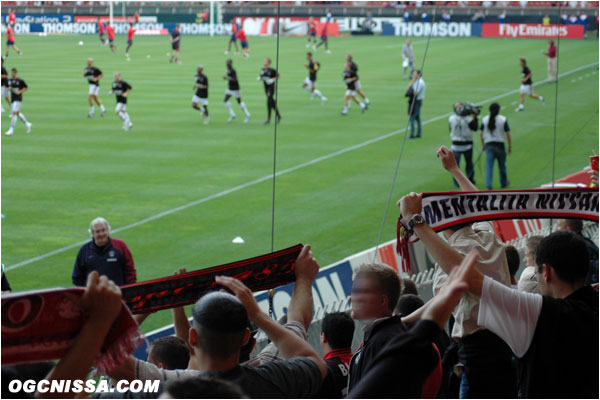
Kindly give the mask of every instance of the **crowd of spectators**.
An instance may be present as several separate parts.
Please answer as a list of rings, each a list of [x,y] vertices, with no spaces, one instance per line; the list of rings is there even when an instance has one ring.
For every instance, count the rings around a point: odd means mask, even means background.
[[[221,289],[202,295],[193,306],[191,325],[183,307],[172,308],[176,335],[155,340],[149,347],[147,362],[130,356],[108,374],[115,381],[160,380],[159,393],[126,393],[125,397],[164,398],[455,398],[526,397],[579,398],[598,397],[598,293],[590,285],[598,283],[598,247],[582,235],[581,220],[558,220],[556,232],[546,237],[533,236],[528,239],[523,262],[527,267],[519,277],[515,276],[520,264],[518,249],[505,246],[487,221],[444,230],[443,237],[434,232],[421,217],[421,195],[411,192],[398,201],[404,223],[411,227],[435,260],[434,297],[426,303],[420,298],[417,286],[391,267],[378,263],[364,264],[355,271],[351,294],[351,312],[328,313],[321,322],[320,344],[325,355],[321,358],[307,340],[314,310],[312,286],[320,269],[308,244],[295,261],[295,284],[285,318],[277,322],[261,311],[251,291],[238,279],[225,276],[214,278]],[[27,396],[6,391],[11,379],[57,380],[86,378],[122,306],[121,291],[109,266],[101,265],[84,271],[73,282],[85,281],[85,292],[78,303],[87,317],[83,327],[60,362],[2,366],[2,396],[6,398]],[[115,240],[109,237],[109,225],[104,219],[95,219],[90,225],[92,240],[81,249],[92,246],[93,251],[113,251]],[[436,151],[441,163],[465,192],[477,189],[461,171],[451,150],[443,146]],[[255,335],[260,328],[269,338],[270,344],[254,355]],[[356,349],[351,348],[357,320],[363,327],[362,344]],[[35,394],[39,397],[53,396],[51,392]],[[91,397],[111,397],[103,393]]]

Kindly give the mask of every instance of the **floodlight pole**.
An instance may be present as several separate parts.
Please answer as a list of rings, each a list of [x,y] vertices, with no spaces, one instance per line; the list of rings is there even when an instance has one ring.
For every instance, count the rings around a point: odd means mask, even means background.
[[[113,3],[111,0],[109,3],[109,20],[111,25],[113,25]]]

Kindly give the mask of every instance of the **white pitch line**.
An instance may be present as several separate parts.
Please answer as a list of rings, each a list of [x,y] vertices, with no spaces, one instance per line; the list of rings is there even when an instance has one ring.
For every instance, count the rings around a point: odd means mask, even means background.
[[[145,224],[177,212],[238,191],[262,182],[272,179],[273,175],[271,174],[254,180],[209,196],[157,214],[131,224],[112,230],[113,234]],[[314,159],[286,169],[276,172],[275,176],[278,176],[293,172],[300,169],[335,157],[366,146],[382,141],[405,131],[405,129],[401,129],[389,133],[340,150]],[[20,262],[11,266],[6,267],[7,271],[21,267],[82,245],[90,240],[88,239],[52,251]],[[519,92],[519,88],[479,102],[476,104],[484,104]],[[560,78],[599,64],[596,62],[559,74]],[[451,112],[433,118],[423,122],[422,126],[450,116]],[[532,85],[535,86],[545,83],[543,80]]]

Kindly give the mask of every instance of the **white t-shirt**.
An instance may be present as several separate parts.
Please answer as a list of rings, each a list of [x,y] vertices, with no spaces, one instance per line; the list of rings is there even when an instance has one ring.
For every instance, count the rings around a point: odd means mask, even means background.
[[[501,115],[497,115],[495,121],[495,129],[491,132],[488,126],[490,117],[490,115],[488,115],[483,118],[482,124],[483,136],[484,143],[495,142],[499,142],[506,143],[506,131],[510,131],[509,130],[506,117]]]
[[[504,340],[512,350],[516,357],[520,358],[525,355],[531,344],[542,308],[543,297],[539,294],[533,294],[512,289],[501,284],[486,276],[484,278],[479,308],[478,324],[490,330]]]
[[[456,114],[452,114],[449,118],[449,124],[451,132],[451,140],[454,142],[473,142],[473,132],[468,125],[472,122],[473,118],[472,116],[460,116]],[[472,148],[472,144],[466,144],[458,145],[453,143],[451,149],[454,151],[466,151]]]

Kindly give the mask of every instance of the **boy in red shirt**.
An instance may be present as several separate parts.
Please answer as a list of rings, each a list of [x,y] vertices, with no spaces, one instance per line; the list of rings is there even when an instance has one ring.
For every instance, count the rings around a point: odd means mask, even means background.
[[[98,19],[97,27],[99,36],[99,38],[103,46],[105,46],[107,43],[105,37],[104,39],[105,29],[106,31],[105,26],[101,19]]]
[[[308,27],[309,34],[308,37],[308,42],[306,46],[308,48],[312,47],[311,46],[311,39],[313,43],[313,46],[316,46],[317,42],[316,38],[317,30],[317,23],[312,16],[309,18]]]
[[[10,25],[14,27],[16,23],[16,15],[15,11],[11,9],[9,15],[8,20]]]
[[[130,23],[130,25],[127,31],[127,42],[128,44],[125,53],[126,57],[129,57],[129,53],[128,52],[131,47],[133,43],[133,37],[135,32],[134,25],[133,23]]]
[[[230,40],[228,44],[228,48],[225,52],[226,55],[230,53],[231,49],[231,45],[234,44],[236,49],[236,54],[239,54],[239,49],[237,43],[237,39],[238,25],[234,22],[233,21],[231,28],[231,35]]]
[[[14,48],[14,49],[18,54],[20,57],[22,54],[21,52],[15,44],[15,40],[14,31],[10,24],[6,24],[6,34],[7,38],[6,47],[6,52],[5,57],[8,57],[10,47]]]
[[[117,47],[114,43],[114,39],[115,35],[114,33],[114,29],[111,24],[110,21],[107,21],[106,26],[106,30],[108,37],[109,46],[110,46],[112,52],[114,53]]]
[[[239,29],[237,33],[237,37],[240,41],[240,42],[242,49],[242,54],[244,58],[248,58],[249,56],[249,46],[247,40],[246,33],[245,35],[245,31],[242,27],[242,29]]]

